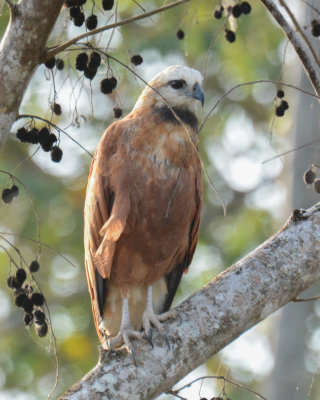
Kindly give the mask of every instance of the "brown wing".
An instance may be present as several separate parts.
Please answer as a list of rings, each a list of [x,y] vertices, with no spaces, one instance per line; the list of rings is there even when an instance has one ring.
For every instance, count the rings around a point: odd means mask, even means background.
[[[164,302],[163,308],[160,312],[165,312],[169,310],[174,298],[182,277],[183,273],[186,273],[191,262],[195,251],[198,240],[199,233],[201,212],[202,204],[202,192],[201,169],[201,165],[198,158],[197,161],[197,167],[195,179],[195,198],[196,206],[195,213],[194,217],[190,226],[189,241],[189,247],[184,259],[182,263],[175,268],[170,273],[165,276],[165,279],[167,287],[167,295]]]
[[[97,332],[101,341],[101,336],[98,327],[103,315],[103,307],[108,287],[109,274],[108,273],[111,267],[112,259],[112,255],[115,245],[114,241],[106,239],[105,232],[109,230],[105,225],[106,221],[110,221],[110,217],[114,207],[114,193],[110,187],[109,176],[103,172],[105,160],[113,154],[116,150],[116,136],[115,134],[117,123],[115,123],[108,128],[100,142],[91,165],[88,181],[84,212],[84,225],[85,265],[88,284],[92,305],[93,316]],[[102,248],[110,255],[109,259],[109,265],[102,263],[99,254]],[[118,233],[113,225],[111,230],[113,234]],[[100,231],[104,229],[104,233]]]

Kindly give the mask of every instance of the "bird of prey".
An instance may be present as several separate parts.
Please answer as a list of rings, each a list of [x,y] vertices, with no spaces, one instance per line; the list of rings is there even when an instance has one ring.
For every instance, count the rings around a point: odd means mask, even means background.
[[[109,126],[99,144],[92,162],[87,187],[85,205],[85,228],[84,232],[86,272],[96,330],[104,348],[114,348],[124,344],[130,353],[132,349],[130,343],[132,338],[145,338],[151,340],[152,326],[156,327],[166,338],[161,322],[172,316],[169,310],[183,274],[190,265],[198,239],[202,199],[201,164],[198,151],[198,122],[195,112],[199,103],[203,103],[202,76],[197,70],[183,66],[171,66],[158,74],[147,84],[130,114]]]

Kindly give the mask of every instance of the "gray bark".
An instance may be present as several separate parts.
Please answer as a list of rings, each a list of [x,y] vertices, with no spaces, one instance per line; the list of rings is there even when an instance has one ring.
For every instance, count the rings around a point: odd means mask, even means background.
[[[320,271],[318,263],[320,255],[320,203],[306,213],[296,212],[281,230],[249,255],[221,274],[175,309],[177,318],[164,324],[170,343],[170,350],[156,333],[154,339],[154,351],[148,344],[133,342],[138,367],[133,366],[131,357],[126,351],[112,352],[102,351],[99,362],[96,367],[62,396],[63,400],[151,399],[164,392],[170,391],[176,382],[251,327],[296,297],[320,278]]]
[[[282,312],[278,330],[278,340],[276,347],[275,367],[267,386],[266,397],[272,399],[284,399],[299,400],[303,398],[309,398],[308,394],[314,375],[306,369],[304,362],[306,351],[306,341],[308,334],[305,320],[313,313],[314,302],[302,304],[298,307],[286,306]],[[289,194],[288,209],[304,207],[308,207],[320,198],[311,187],[308,191],[302,178],[304,173],[312,162],[318,162],[319,144],[300,149],[295,152],[292,167],[288,169],[289,180],[291,181],[291,190]],[[319,106],[318,101],[300,94],[297,102],[294,106],[299,111],[296,115],[294,123],[292,146],[294,148],[319,139]],[[297,65],[299,75],[295,78],[299,81],[299,87],[307,91],[311,89],[310,83],[304,71]],[[306,12],[304,25],[308,25],[312,18],[317,18],[317,14],[311,15],[309,6],[304,8]],[[318,286],[313,286],[308,292],[309,297],[319,294]],[[313,45],[316,41],[309,37],[310,41]]]
[[[10,21],[0,45],[0,125],[0,151],[7,140],[12,125],[17,118],[20,105],[25,91],[36,67],[45,60],[45,44],[55,23],[61,8],[63,0],[22,0],[13,7]]]

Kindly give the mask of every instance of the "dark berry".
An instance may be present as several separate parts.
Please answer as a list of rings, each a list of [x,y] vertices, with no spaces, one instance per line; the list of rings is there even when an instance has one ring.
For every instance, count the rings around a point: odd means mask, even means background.
[[[9,288],[16,289],[20,288],[21,286],[21,285],[16,278],[16,276],[10,276],[7,280],[7,284]]]
[[[311,32],[314,37],[319,37],[320,35],[320,23],[316,23],[318,24],[313,25]]]
[[[131,58],[131,62],[136,66],[142,64],[143,60],[142,56],[140,55],[133,55]]]
[[[41,145],[47,142],[49,138],[50,134],[50,133],[47,127],[43,127],[39,132],[39,141],[40,145]]]
[[[36,325],[35,329],[37,334],[39,337],[43,337],[46,336],[46,335],[48,331],[48,326],[46,322],[44,322],[44,323],[40,325]]]
[[[109,94],[112,93],[113,89],[113,85],[111,79],[107,78],[104,78],[100,83],[100,91],[105,94]]]
[[[285,110],[287,110],[289,107],[289,105],[287,101],[283,100],[282,99],[281,104],[282,108]]]
[[[241,10],[241,12],[246,15],[249,14],[250,14],[251,10],[251,5],[247,2],[243,2],[240,4]]]
[[[23,284],[27,276],[26,272],[23,268],[19,268],[16,273],[16,277],[17,281],[20,283],[20,287]]]
[[[28,297],[26,297],[24,301],[24,303],[22,307],[23,308],[25,312],[30,314],[32,312],[33,308],[33,304],[30,298]]]
[[[107,11],[112,9],[114,5],[114,0],[102,0],[102,8]]]
[[[111,86],[112,84],[112,89],[115,89],[117,85],[117,79],[115,77],[111,77],[110,80]]]
[[[59,146],[53,146],[51,152],[51,159],[53,162],[57,162],[57,163],[61,161],[63,153]]]
[[[311,169],[309,169],[305,171],[304,176],[304,180],[306,184],[312,184],[315,180],[317,177],[316,173]]]
[[[285,95],[283,90],[279,89],[277,92],[276,96],[279,98],[283,98],[284,96]]]
[[[34,305],[38,306],[42,306],[44,303],[44,296],[40,293],[33,293],[31,297],[31,300]]]
[[[24,324],[27,326],[31,326],[33,322],[33,315],[28,313],[27,312],[24,316]]]
[[[38,261],[34,260],[35,261],[32,261],[29,267],[30,272],[33,273],[37,272],[39,270],[40,266]]]
[[[95,76],[97,72],[97,70],[93,70],[86,67],[85,66],[84,72],[84,76],[89,79],[92,80]]]
[[[56,68],[59,70],[63,70],[64,66],[64,61],[62,59],[58,58],[57,60],[56,58]]]
[[[88,68],[92,70],[96,71],[100,65],[101,61],[101,57],[99,53],[95,52],[94,52],[92,53],[91,53],[88,64]]]
[[[28,142],[31,144],[38,144],[39,142],[39,138],[38,133],[39,135],[39,130],[36,128],[32,128],[28,133]]]
[[[52,103],[51,105],[51,109],[55,115],[61,115],[62,111],[60,104],[56,103]]]
[[[214,18],[219,19],[221,19],[223,14],[223,10],[221,7],[220,9],[216,9],[214,13]]]
[[[185,35],[184,31],[181,29],[179,29],[176,33],[176,37],[180,40],[184,39]]]
[[[119,118],[122,117],[122,112],[121,108],[115,107],[113,109],[113,113],[115,118]]]
[[[234,32],[230,30],[226,29],[225,30],[225,34],[226,40],[231,43],[232,43],[236,40],[236,36]]]
[[[75,7],[70,8],[69,11],[70,18],[73,19],[77,18],[80,14],[81,16],[81,10],[80,8],[75,6]]]
[[[92,15],[88,17],[85,22],[86,24],[86,26],[88,30],[92,30],[96,28],[98,23],[98,20],[96,15]]]
[[[45,321],[45,314],[44,312],[40,310],[36,310],[35,312],[34,310],[33,316],[34,314],[35,322],[38,324],[43,324]]]
[[[52,145],[51,141],[48,141],[42,144],[41,145],[42,150],[46,152],[48,152],[52,149]]]
[[[55,57],[53,57],[51,58],[44,63],[45,66],[49,69],[53,69],[55,65]]]
[[[19,190],[18,186],[14,185],[11,187],[11,191],[14,197],[17,197],[19,194]]]
[[[242,13],[242,10],[240,5],[238,4],[232,7],[232,11],[231,11],[233,16],[236,18],[240,17]]]
[[[2,197],[3,202],[7,204],[11,203],[14,197],[13,193],[12,193],[11,189],[7,188],[3,189],[1,197]]]
[[[81,12],[77,17],[72,19],[73,22],[75,26],[79,27],[82,26],[85,20],[85,16],[83,12]]]
[[[49,138],[49,140],[52,145],[57,141],[57,136],[53,133],[52,132],[49,136],[48,140]]]
[[[28,140],[28,131],[23,127],[19,129],[18,130],[16,135],[17,139],[18,139],[22,142],[27,142]]]
[[[75,65],[76,69],[80,71],[84,71],[87,65],[89,57],[88,56],[86,53],[81,53],[77,55]]]
[[[24,293],[20,293],[22,294],[18,294],[15,298],[15,304],[17,307],[24,308],[24,304],[25,304],[28,298],[28,296]]]
[[[313,186],[315,191],[318,193],[320,193],[320,180],[318,177],[314,182]]]
[[[280,117],[284,116],[285,111],[283,107],[280,105],[281,106],[277,106],[275,110],[276,116]]]

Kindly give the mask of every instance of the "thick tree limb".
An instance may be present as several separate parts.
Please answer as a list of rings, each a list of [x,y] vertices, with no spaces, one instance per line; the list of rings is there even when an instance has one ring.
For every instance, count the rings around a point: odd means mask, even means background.
[[[149,344],[133,342],[136,353],[137,367],[133,365],[131,358],[124,350],[118,353],[102,351],[99,362],[96,367],[62,396],[63,400],[151,399],[163,392],[169,391],[176,382],[251,327],[287,303],[291,301],[320,278],[319,260],[320,256],[320,203],[306,212],[295,210],[288,222],[280,231],[242,260],[221,274],[175,309],[178,316],[175,320],[164,324],[170,339],[170,351],[157,333],[154,341],[155,349],[151,350]]]
[[[43,55],[46,42],[59,14],[63,0],[23,0],[14,5],[9,24],[0,45],[0,125],[0,151],[8,137],[12,124],[16,120],[23,95],[35,69],[43,60]]]
[[[265,6],[274,18],[289,40],[296,52],[301,61],[303,66],[310,81],[315,91],[318,96],[320,95],[320,74],[319,70],[316,66],[317,62],[310,54],[307,43],[301,40],[299,36],[299,31],[295,32],[272,0],[260,0]]]

